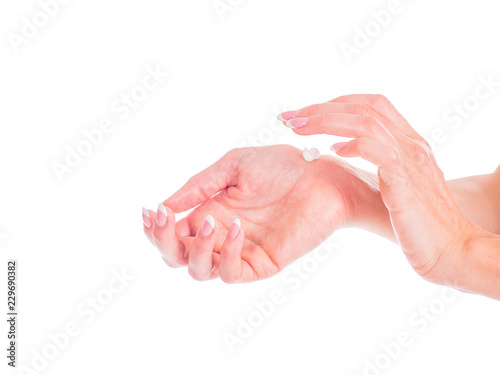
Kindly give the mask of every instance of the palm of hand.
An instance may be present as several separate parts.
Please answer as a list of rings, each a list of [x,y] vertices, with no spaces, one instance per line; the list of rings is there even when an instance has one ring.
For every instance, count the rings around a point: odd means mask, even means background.
[[[239,218],[245,231],[245,237],[241,254],[241,258],[249,264],[259,279],[271,276],[293,261],[316,247],[347,220],[347,211],[344,194],[341,190],[346,173],[340,165],[332,163],[332,159],[321,159],[311,163],[305,162],[299,150],[290,146],[275,146],[235,150],[233,157],[237,159],[236,183],[208,199],[183,219],[190,229],[189,235],[180,239],[187,250],[206,215],[211,214],[219,227],[219,233],[214,250],[218,254],[234,218]],[[217,276],[218,270],[214,269],[211,276]]]

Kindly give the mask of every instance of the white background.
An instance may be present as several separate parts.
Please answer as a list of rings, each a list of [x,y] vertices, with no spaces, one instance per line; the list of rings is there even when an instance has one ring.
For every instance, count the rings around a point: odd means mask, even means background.
[[[315,146],[327,154],[334,137],[298,137],[273,120],[278,112],[320,102],[348,93],[381,93],[387,96],[418,131],[428,138],[436,128],[443,128],[448,139],[435,147],[437,158],[448,179],[493,171],[499,162],[500,87],[454,130],[443,119],[443,113],[473,94],[481,76],[500,80],[500,64],[498,8],[493,0],[459,1],[401,0],[400,11],[349,63],[339,47],[342,41],[352,44],[358,27],[363,29],[373,17],[370,12],[387,9],[389,1],[274,0],[244,0],[220,17],[210,1],[119,1],[75,0],[60,6],[58,13],[16,52],[8,36],[21,33],[24,16],[31,20],[41,7],[37,1],[1,2],[0,23],[3,36],[0,46],[0,152],[2,184],[0,199],[1,265],[0,278],[5,286],[7,259],[16,258],[19,265],[19,322],[18,363],[31,368],[34,352],[41,352],[50,344],[49,333],[61,332],[67,323],[75,321],[81,332],[48,363],[42,374],[134,374],[138,373],[207,374],[365,374],[369,362],[382,361],[384,374],[499,374],[500,303],[486,298],[462,294],[452,303],[436,302],[443,288],[426,283],[414,273],[397,246],[377,236],[357,230],[342,230],[330,239],[341,246],[294,290],[282,275],[247,285],[227,285],[218,280],[202,283],[192,280],[184,269],[168,269],[142,233],[141,206],[153,209],[191,176],[218,159],[224,152],[257,137],[257,144],[291,143],[298,147]],[[54,161],[64,162],[67,145],[74,148],[83,139],[82,130],[96,128],[104,117],[112,119],[115,129],[60,183],[51,166]],[[255,309],[253,302],[268,299],[274,288],[282,291],[287,299],[231,354],[223,339],[224,332],[235,334],[239,318],[246,319]],[[141,83],[148,65],[171,73],[124,121],[111,108],[112,102]],[[76,308],[106,288],[113,275],[123,269],[135,278],[88,324]],[[396,340],[401,331],[409,333],[412,343],[386,364],[382,345]],[[439,310],[424,326],[411,323],[411,318],[430,305]],[[0,338],[2,351],[1,374],[6,370],[7,325],[3,323]],[[6,286],[1,287],[2,303],[6,308]],[[356,165],[374,168],[355,160]]]

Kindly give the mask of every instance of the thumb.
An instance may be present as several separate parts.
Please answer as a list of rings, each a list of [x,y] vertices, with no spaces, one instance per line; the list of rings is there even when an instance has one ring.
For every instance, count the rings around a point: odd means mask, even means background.
[[[165,200],[163,204],[177,213],[186,211],[208,200],[214,195],[230,186],[237,186],[239,171],[239,157],[236,150],[231,150],[215,163],[206,169],[192,177],[176,192],[172,196]]]

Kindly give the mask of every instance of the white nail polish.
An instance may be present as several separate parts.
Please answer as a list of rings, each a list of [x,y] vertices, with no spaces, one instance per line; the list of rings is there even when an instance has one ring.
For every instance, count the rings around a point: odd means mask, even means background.
[[[286,121],[285,126],[292,129],[294,128],[291,124],[291,120],[287,120],[289,121]]]
[[[168,215],[167,211],[165,207],[161,202],[158,206],[156,220],[157,225],[160,226],[164,226],[166,223],[168,216]]]
[[[215,226],[215,222],[214,218],[210,215],[207,215],[200,228],[200,232],[202,236],[207,237],[211,235],[214,230]]]
[[[232,240],[234,240],[237,238],[241,228],[241,223],[240,219],[236,218],[233,222],[230,228],[228,233],[228,237]]]
[[[212,226],[210,227],[215,228],[215,222],[214,218],[211,215],[206,215],[208,216],[204,219]]]
[[[149,211],[145,208],[143,208],[142,211],[144,225],[148,228],[151,227],[151,217]]]
[[[278,120],[282,122],[286,121],[285,120],[282,116],[281,112],[277,117]]]
[[[159,211],[164,214],[164,215],[168,217],[168,214],[166,209],[164,205],[163,204],[159,204],[158,208],[158,212]]]

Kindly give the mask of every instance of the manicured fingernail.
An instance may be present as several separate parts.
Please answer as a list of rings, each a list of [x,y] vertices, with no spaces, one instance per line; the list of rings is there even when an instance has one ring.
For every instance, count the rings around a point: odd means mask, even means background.
[[[210,215],[207,215],[201,227],[201,234],[205,237],[210,236],[212,233],[215,227],[215,222],[214,218]]]
[[[230,228],[228,235],[231,240],[235,240],[237,237],[239,233],[241,225],[241,223],[240,219],[236,218],[233,222]]]
[[[294,110],[292,111],[287,111],[282,113],[277,116],[278,120],[284,122],[297,117],[299,113],[299,111]]]
[[[342,143],[338,143],[331,146],[331,150],[335,152],[337,152],[345,148],[348,143],[349,142],[340,142]]]
[[[286,123],[286,126],[290,128],[294,128],[296,129],[304,127],[307,123],[309,119],[310,118],[295,118],[290,120],[289,119]]]
[[[157,225],[161,227],[165,225],[167,221],[168,214],[166,209],[164,205],[160,203],[158,207],[157,212],[156,221]]]
[[[151,218],[149,212],[146,208],[143,208],[142,211],[142,215],[143,221],[145,226],[149,228],[152,224]]]

